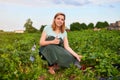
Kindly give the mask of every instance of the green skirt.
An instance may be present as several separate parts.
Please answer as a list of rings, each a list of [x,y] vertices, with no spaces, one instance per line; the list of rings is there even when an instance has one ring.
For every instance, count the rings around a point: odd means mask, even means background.
[[[71,52],[70,54],[67,50],[60,46],[56,45],[49,45],[47,46],[41,47],[40,53],[43,55],[50,65],[55,64],[55,63],[62,67],[70,67],[70,65],[75,63],[76,59],[72,54],[71,56]]]

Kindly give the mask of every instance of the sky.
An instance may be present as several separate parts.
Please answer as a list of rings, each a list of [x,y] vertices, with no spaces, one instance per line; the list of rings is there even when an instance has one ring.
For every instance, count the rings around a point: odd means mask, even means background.
[[[0,0],[0,30],[8,31],[21,30],[25,30],[24,25],[29,18],[31,19],[35,28],[40,29],[41,25],[51,25],[53,20],[54,15],[58,12],[62,12],[65,13],[66,17],[66,26],[68,26],[74,22],[84,23],[88,24],[92,22],[94,25],[99,21],[103,22],[106,21],[109,23],[115,23],[115,22],[120,20],[120,0]]]

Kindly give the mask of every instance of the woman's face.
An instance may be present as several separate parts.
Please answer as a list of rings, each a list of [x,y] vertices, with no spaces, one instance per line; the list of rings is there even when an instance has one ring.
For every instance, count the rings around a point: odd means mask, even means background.
[[[64,23],[65,19],[64,21],[64,16],[62,15],[58,15],[54,20],[57,27],[61,27]]]

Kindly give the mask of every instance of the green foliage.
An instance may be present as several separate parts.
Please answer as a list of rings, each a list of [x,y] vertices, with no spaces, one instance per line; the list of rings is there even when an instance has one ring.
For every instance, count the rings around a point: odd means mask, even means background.
[[[118,66],[112,66],[115,64],[120,64],[120,53],[119,55],[120,48],[119,50],[120,44],[119,45],[120,36],[119,38],[120,32],[118,31],[112,31],[102,30],[97,32],[89,30],[83,30],[85,31],[77,32],[73,32],[75,33],[70,35],[70,36],[74,36],[74,38],[69,37],[70,42],[72,42],[71,47],[76,51],[80,53],[84,56],[82,60],[82,64],[86,66],[86,67],[90,67],[94,68],[94,70],[96,74],[96,75],[104,77],[120,75],[119,70],[117,67]]]
[[[97,22],[96,26],[94,27],[99,28],[104,28],[109,26],[108,22],[104,21],[106,22]]]
[[[95,24],[95,27],[93,23],[89,23],[87,26],[85,23],[81,23],[81,25],[79,22],[75,22],[71,24],[70,25],[70,30],[73,31],[77,31],[89,29],[93,29],[94,27],[99,28],[105,28],[109,26],[108,22],[106,21],[104,22],[97,22],[96,26]]]
[[[0,30],[0,32],[5,32],[2,30]]]
[[[72,31],[76,31],[83,30],[88,28],[86,24],[85,23],[81,23],[81,24],[78,22],[74,22],[76,23],[72,23],[70,26],[70,30]]]
[[[69,43],[73,50],[79,54],[83,55],[83,57],[80,64],[83,66],[84,65],[86,69],[84,70],[80,70],[74,66],[72,64],[70,68],[59,68],[61,69],[55,73],[57,74],[53,75],[50,75],[47,70],[47,67],[44,65],[47,65],[47,62],[42,60],[38,54],[39,43],[40,33],[25,33],[21,34],[9,33],[0,33],[0,43],[1,41],[0,48],[0,79],[3,80],[38,80],[38,77],[40,80],[44,79],[42,80],[97,80],[102,77],[104,78],[108,78],[112,77],[113,80],[116,80],[120,75],[120,68],[119,70],[118,66],[114,66],[114,64],[120,64],[120,42],[119,44],[120,38],[120,32],[118,31],[112,31],[102,30],[98,31],[88,30],[83,30],[79,31],[76,31],[68,32]],[[31,50],[32,46],[36,43],[36,49],[33,51]]]
[[[42,25],[40,29],[40,31],[41,33],[46,25]]]
[[[93,23],[89,23],[88,25],[88,29],[93,29],[94,28],[94,24]]]
[[[25,29],[25,32],[32,33],[39,31],[31,25],[34,23],[32,22],[31,19],[28,19],[24,25]]]
[[[79,22],[74,22],[76,23],[72,23],[70,26],[70,30],[73,31],[79,31],[81,29],[80,24]]]
[[[94,27],[94,25],[95,24],[91,23],[87,26],[85,23],[81,23],[81,24],[78,22],[74,22],[76,23],[72,23],[70,26],[70,30],[73,31],[78,31],[87,29],[91,28],[90,29]]]
[[[80,24],[82,30],[83,29],[88,29],[87,25],[85,23],[81,23],[83,24]]]

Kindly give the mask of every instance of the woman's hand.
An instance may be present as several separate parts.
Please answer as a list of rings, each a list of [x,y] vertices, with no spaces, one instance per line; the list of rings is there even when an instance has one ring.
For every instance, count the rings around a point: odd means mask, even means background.
[[[76,58],[80,63],[82,56],[81,55],[77,55]]]
[[[53,41],[53,44],[59,44],[60,43],[60,39],[56,37],[55,38]]]

